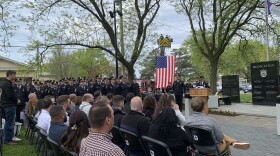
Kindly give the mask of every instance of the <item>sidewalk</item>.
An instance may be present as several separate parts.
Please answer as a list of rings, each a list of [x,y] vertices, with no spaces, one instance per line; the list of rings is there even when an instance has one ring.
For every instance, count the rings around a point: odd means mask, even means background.
[[[261,117],[269,117],[276,118],[276,106],[270,106],[254,105],[251,103],[233,103],[230,105],[219,105],[218,109],[232,111],[230,112],[235,112],[240,115],[260,116]]]

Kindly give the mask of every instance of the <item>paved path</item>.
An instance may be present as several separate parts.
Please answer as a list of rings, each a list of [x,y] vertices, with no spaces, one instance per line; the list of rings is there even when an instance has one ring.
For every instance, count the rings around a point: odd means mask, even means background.
[[[216,115],[210,115],[218,120],[221,125],[223,132],[236,139],[242,141],[251,143],[251,148],[245,151],[237,149],[232,148],[232,156],[280,156],[280,137],[276,133],[276,118],[258,117],[254,116],[240,115],[235,117],[231,117]]]
[[[234,112],[238,113],[236,114],[249,115],[257,116],[272,117],[276,117],[276,106],[268,106],[254,105],[250,103],[232,103],[232,105],[220,105],[218,109],[227,110]]]

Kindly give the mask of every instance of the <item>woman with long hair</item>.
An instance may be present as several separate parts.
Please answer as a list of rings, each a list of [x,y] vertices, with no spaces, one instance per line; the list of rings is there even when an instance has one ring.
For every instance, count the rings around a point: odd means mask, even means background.
[[[61,144],[62,144],[64,149],[69,151],[73,151],[77,153],[79,153],[80,146],[81,142],[81,140],[89,135],[89,123],[87,115],[82,111],[78,110],[77,110],[70,115],[70,119],[69,126],[65,135],[63,136],[61,140]]]
[[[179,156],[183,156],[188,155],[188,148],[191,144],[191,139],[189,135],[179,126],[180,124],[179,118],[176,115],[174,110],[170,107],[164,107],[155,119],[153,123],[155,123],[150,127],[149,131],[148,136],[156,139],[157,140],[161,141],[168,145],[173,155]]]
[[[175,112],[177,117],[179,118],[180,124],[181,126],[185,126],[184,125],[186,121],[186,120],[182,113],[180,112],[179,107],[175,102],[175,98],[173,94],[168,94],[168,93],[166,94],[162,94],[160,98],[159,102],[156,107],[155,110],[154,114],[153,115],[153,120],[157,119],[156,118],[162,110],[162,109],[167,107],[172,108],[173,108]]]
[[[148,95],[147,97],[146,95],[143,101],[143,111],[142,113],[151,120],[152,120],[152,116],[154,113],[156,105],[156,100],[154,96],[152,96]]]

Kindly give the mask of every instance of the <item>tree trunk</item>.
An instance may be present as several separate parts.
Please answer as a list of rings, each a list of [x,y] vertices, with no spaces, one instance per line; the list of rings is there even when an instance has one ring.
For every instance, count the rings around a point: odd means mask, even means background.
[[[211,94],[214,95],[217,91],[216,85],[217,81],[218,64],[218,59],[212,59],[214,60],[210,60],[210,80]]]
[[[126,66],[126,67],[128,74],[128,78],[129,82],[132,82],[132,80],[134,77],[135,71],[133,67],[135,65],[128,65],[130,66]]]

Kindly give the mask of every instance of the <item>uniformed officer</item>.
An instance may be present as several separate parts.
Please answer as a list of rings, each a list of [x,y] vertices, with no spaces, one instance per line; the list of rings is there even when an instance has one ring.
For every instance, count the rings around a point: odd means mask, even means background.
[[[139,96],[140,95],[139,92],[139,88],[140,88],[139,84],[138,84],[136,79],[133,78],[133,83],[131,84],[131,88],[130,89],[132,93],[134,93],[135,96]]]
[[[22,80],[21,78],[17,78],[15,83],[14,90],[15,93],[18,100],[19,99],[21,102],[17,105],[16,112],[16,122],[20,122],[23,123],[23,120],[20,119],[20,113],[25,107],[25,105],[28,100],[28,95],[26,87],[21,84]]]
[[[81,86],[77,87],[76,91],[76,95],[78,96],[82,96],[87,93],[89,93],[89,89],[86,85],[85,87],[85,81],[86,80],[82,79],[80,81],[80,85]]]
[[[31,93],[35,93],[38,99],[44,99],[44,92],[42,88],[41,90],[41,85],[42,83],[38,81],[35,81],[34,89],[33,87],[30,92]]]
[[[181,79],[181,75],[179,74],[177,74],[176,79],[178,80],[174,81],[173,85],[172,89],[173,87],[173,91],[175,96],[176,102],[179,106],[179,108],[182,112],[182,101],[184,90],[184,84],[182,80]]]
[[[126,76],[123,76],[122,78],[122,82],[120,83],[121,95],[125,98],[127,93],[130,92],[130,88],[131,86],[129,82],[128,81]]]
[[[55,99],[59,96],[62,95],[61,92],[61,91],[58,86],[58,82],[55,82],[51,85],[53,85],[50,91],[50,95],[54,97]]]
[[[122,95],[121,91],[122,93],[121,88],[122,79],[123,75],[120,75],[120,76],[116,78],[116,84],[115,82],[116,86],[116,95]]]
[[[190,98],[189,91],[190,88],[193,88],[193,86],[190,82],[190,80],[186,80],[186,82],[184,86],[185,99],[186,98]]]
[[[45,81],[44,90],[44,94],[45,96],[50,95],[50,91],[52,87],[52,81],[51,80],[47,80]]]
[[[97,82],[94,84],[94,92],[99,91],[103,94],[102,91],[103,87],[102,89],[103,85],[101,79],[102,81],[101,76],[102,75],[98,75],[95,77]]]
[[[65,89],[66,93],[66,95],[74,94],[75,92],[75,88],[73,83],[73,79],[72,78],[68,78],[68,84],[67,84]]]
[[[116,82],[114,77],[111,77],[110,80],[110,82],[107,86],[106,93],[109,94],[107,93],[111,93],[115,95],[116,95],[116,89],[117,87]]]
[[[66,87],[67,79],[65,78],[61,79],[63,80],[59,80],[61,81],[61,85],[59,85],[60,93],[61,95],[65,95],[66,93]]]

